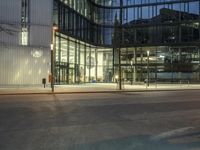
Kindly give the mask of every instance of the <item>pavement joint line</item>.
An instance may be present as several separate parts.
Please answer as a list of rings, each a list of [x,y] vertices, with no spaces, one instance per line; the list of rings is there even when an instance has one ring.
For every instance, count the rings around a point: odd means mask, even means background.
[[[148,89],[150,90],[113,90],[107,91],[109,90],[105,91],[80,91],[64,92],[35,92],[19,93],[0,93],[0,97],[2,94],[2,96],[6,95],[4,96],[9,95],[44,95],[49,94],[47,95],[62,94],[86,94],[101,93],[124,93],[139,92],[155,92],[170,91],[185,91],[200,90],[200,89],[166,89],[154,90]]]

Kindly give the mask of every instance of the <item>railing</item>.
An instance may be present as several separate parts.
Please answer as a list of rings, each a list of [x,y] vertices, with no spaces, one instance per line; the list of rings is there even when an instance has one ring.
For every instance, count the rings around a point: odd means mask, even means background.
[[[190,85],[190,81],[188,80],[180,80],[179,84],[181,85],[179,86],[186,84],[189,86]]]

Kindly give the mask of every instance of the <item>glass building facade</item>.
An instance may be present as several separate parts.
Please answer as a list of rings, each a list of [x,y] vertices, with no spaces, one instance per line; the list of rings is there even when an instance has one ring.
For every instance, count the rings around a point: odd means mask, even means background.
[[[185,80],[196,83],[200,81],[200,0],[108,0],[54,0],[54,21],[59,27],[59,31],[56,35],[56,82],[59,84],[66,84],[90,82],[115,82],[115,78],[118,74],[120,64],[122,71],[122,77],[126,83],[143,82],[149,76],[149,80],[160,82],[179,82]],[[119,57],[121,61],[119,62]]]
[[[108,48],[97,47],[93,45],[86,43],[74,38],[65,35],[57,32],[56,37],[56,59],[55,75],[56,79],[55,80],[57,84],[76,84],[88,82],[112,82],[112,67],[113,62],[112,49]]]

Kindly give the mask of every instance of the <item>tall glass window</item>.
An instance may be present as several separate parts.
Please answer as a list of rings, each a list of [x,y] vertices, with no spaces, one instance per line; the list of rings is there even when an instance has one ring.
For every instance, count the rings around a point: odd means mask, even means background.
[[[28,38],[29,36],[28,37],[29,33],[28,35],[29,31],[29,24],[28,26],[29,20],[29,0],[21,0],[21,45],[28,45],[28,40],[29,40]]]

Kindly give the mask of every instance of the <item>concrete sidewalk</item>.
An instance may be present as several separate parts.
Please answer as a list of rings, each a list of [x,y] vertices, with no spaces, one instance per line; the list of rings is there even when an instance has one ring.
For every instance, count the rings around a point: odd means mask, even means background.
[[[150,86],[148,88],[145,84],[141,85],[123,85],[122,88],[124,88],[120,91],[118,90],[119,88],[117,84],[113,83],[85,83],[87,84],[73,85],[56,85],[55,88],[55,94],[63,94],[82,93],[97,93],[116,92],[135,92],[154,91],[159,91],[188,90],[200,90],[200,84],[150,84]],[[8,95],[37,94],[52,94],[52,92],[50,86],[48,86],[45,88],[37,86],[38,87],[14,87],[16,88],[8,87],[3,88],[5,87],[0,88],[0,95]]]

